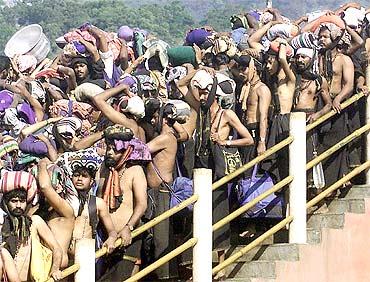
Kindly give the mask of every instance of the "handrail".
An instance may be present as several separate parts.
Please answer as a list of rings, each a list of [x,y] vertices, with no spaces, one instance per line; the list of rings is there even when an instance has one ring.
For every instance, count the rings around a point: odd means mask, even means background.
[[[124,281],[127,282],[135,282],[144,277],[154,270],[180,254],[188,249],[192,247],[196,244],[198,240],[195,238],[191,238],[186,242],[169,253],[159,259],[155,262],[139,272]]]
[[[215,190],[223,185],[227,183],[232,179],[236,177],[245,172],[245,171],[274,153],[278,151],[288,145],[293,141],[293,138],[294,137],[290,136],[285,139],[267,150],[262,154],[258,156],[235,171],[225,176],[214,183],[212,185],[212,189]]]
[[[215,267],[212,270],[212,274],[214,275],[223,269],[231,264],[239,258],[241,257],[253,248],[255,247],[264,241],[264,240],[277,232],[293,220],[293,216],[289,216],[277,224],[246,246],[233,255],[231,256],[223,262],[219,264]]]
[[[322,200],[331,193],[341,186],[347,182],[352,178],[363,171],[364,170],[370,167],[370,160],[369,160],[353,170],[345,176],[343,177],[335,183],[333,184],[322,192],[307,203],[306,208],[309,208],[313,206]]]
[[[224,218],[220,220],[212,226],[214,232],[220,228],[231,221],[247,211],[248,210],[253,207],[260,201],[267,197],[273,193],[280,190],[282,188],[288,184],[293,180],[293,176],[288,176],[276,184],[268,190],[251,201],[236,210]]]
[[[346,137],[337,143],[315,158],[308,162],[306,166],[306,170],[308,170],[319,163],[326,158],[356,138],[360,136],[365,132],[370,129],[370,124],[367,124],[356,130],[351,134]]]
[[[190,205],[197,201],[199,195],[193,195],[179,204],[151,220],[143,225],[132,231],[132,238],[134,238],[151,228],[160,222],[166,219]],[[61,278],[63,279],[79,270],[79,264],[74,264],[62,270]],[[107,254],[107,247],[103,247],[95,252],[95,258],[99,258]],[[122,243],[121,239],[117,239],[115,242],[115,248],[120,247]],[[54,280],[53,278],[49,278],[48,282],[53,282]]]
[[[274,234],[281,229],[287,224],[293,220],[293,216],[289,216],[283,220],[254,240],[249,244],[227,259],[212,269],[213,274],[219,273],[218,272],[231,264],[244,255],[249,251],[255,247],[256,247],[261,243],[267,238]],[[370,161],[368,161],[353,170],[348,174],[326,189],[321,193],[311,200],[306,204],[306,209],[310,208],[322,200],[331,193],[337,189],[349,180],[366,169],[370,167]]]
[[[314,122],[306,126],[306,132],[308,132],[322,123],[330,118],[336,114],[337,113],[333,110],[331,110],[331,111],[319,118]],[[361,98],[365,96],[366,95],[362,92],[359,93],[354,95],[353,96],[342,103],[340,104],[342,109],[344,109],[351,105],[352,104],[357,101]]]

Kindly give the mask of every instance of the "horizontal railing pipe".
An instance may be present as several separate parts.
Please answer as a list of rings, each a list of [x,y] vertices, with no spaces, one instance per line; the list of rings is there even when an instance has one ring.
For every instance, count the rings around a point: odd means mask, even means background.
[[[266,239],[270,236],[271,236],[283,228],[293,220],[293,216],[289,216],[274,226],[266,232],[257,238],[252,242],[224,261],[212,269],[212,274],[214,275],[231,264],[244,255],[249,251],[260,244]]]
[[[325,198],[341,186],[346,183],[352,178],[363,171],[364,170],[370,167],[370,161],[368,161],[353,170],[345,176],[333,184],[311,200],[306,204],[306,209],[310,208]]]
[[[186,242],[169,253],[162,257],[152,264],[142,270],[133,276],[126,280],[123,281],[127,282],[135,282],[144,277],[156,269],[161,266],[188,249],[192,247],[197,243],[197,239],[195,238],[191,238]]]
[[[362,127],[356,130],[351,134],[346,137],[318,156],[307,163],[306,168],[306,170],[308,170],[322,161],[331,155],[336,151],[340,149],[353,140],[358,137],[362,135],[362,134],[370,129],[370,124],[367,124]]]
[[[336,114],[337,113],[333,110],[331,110],[331,111],[319,118],[311,124],[307,125],[306,129],[306,133],[307,132],[311,130],[327,120]],[[353,96],[342,103],[340,104],[342,110],[349,106],[360,99],[361,98],[365,96],[366,95],[362,92],[359,93],[354,95]]]
[[[293,141],[293,137],[289,136],[284,140],[267,150],[262,154],[258,156],[235,171],[229,174],[215,182],[212,186],[212,189],[215,190],[223,185],[227,183],[234,178],[245,172],[247,170],[252,167],[256,164],[262,161],[274,153],[278,151],[288,145]]]
[[[224,218],[220,220],[212,226],[213,231],[217,230],[226,224],[230,222],[247,211],[251,208],[255,206],[258,202],[264,199],[273,193],[278,191],[288,184],[293,180],[293,176],[288,176],[278,183],[251,201],[247,203],[230,214]]]

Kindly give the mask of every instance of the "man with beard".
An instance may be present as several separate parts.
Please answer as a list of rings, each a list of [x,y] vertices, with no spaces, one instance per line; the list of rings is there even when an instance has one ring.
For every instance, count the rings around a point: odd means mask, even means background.
[[[145,143],[136,138],[132,139],[132,131],[130,137],[106,134],[106,140],[107,146],[105,160],[98,173],[99,185],[97,194],[107,203],[114,227],[120,238],[125,249],[116,249],[110,256],[106,258],[105,265],[106,270],[101,279],[97,277],[98,281],[118,281],[128,278],[137,272],[141,263],[141,257],[140,253],[141,245],[141,236],[132,239],[131,232],[139,225],[147,207],[147,184],[145,175],[142,166],[151,160],[150,153]],[[123,128],[122,126],[115,126]]]
[[[60,268],[62,257],[62,252],[60,247],[53,234],[45,222],[38,215],[29,216],[27,213],[36,194],[37,186],[35,179],[29,173],[23,172],[14,172],[6,171],[2,177],[1,182],[1,186],[3,193],[3,197],[1,201],[1,207],[6,214],[1,232],[2,238],[6,248],[14,259],[15,264],[19,277],[19,281],[30,281],[33,274],[30,268],[32,251],[37,250],[31,250],[32,246],[31,241],[38,237],[42,240],[45,245],[52,251],[52,266],[49,274],[56,280],[60,279],[61,275]]]
[[[237,148],[253,144],[253,139],[248,130],[243,125],[234,111],[222,109],[215,98],[217,90],[217,80],[204,70],[199,70],[192,79],[191,84],[192,91],[199,93],[200,107],[198,116],[195,151],[195,167],[202,168],[209,168],[213,169],[215,179],[219,178],[215,173],[219,164],[215,157],[223,157],[215,155],[217,145]],[[213,209],[213,222],[215,223],[229,214],[228,192],[227,188],[223,186],[214,191],[212,195]],[[214,250],[218,252],[219,263],[225,260],[225,250],[230,247],[230,229],[227,224],[213,233],[214,243]],[[231,141],[228,136],[233,135],[234,129],[240,138]],[[222,270],[216,275],[215,279],[221,279],[225,275]]]
[[[294,95],[294,100],[293,111],[298,112],[306,112],[307,122],[309,123],[313,122],[323,115],[330,111],[331,107],[331,99],[328,90],[328,85],[326,79],[318,75],[313,72],[313,66],[316,54],[315,50],[307,48],[301,48],[296,51],[294,67],[297,81],[296,82],[296,87]],[[313,157],[313,152],[318,146],[318,140],[316,129],[314,129],[307,133],[306,157],[309,162]],[[313,188],[312,170],[310,170],[307,175],[308,188]],[[314,189],[310,189],[309,192],[313,192]],[[313,193],[314,196],[317,193]]]
[[[261,81],[256,69],[253,58],[248,55],[243,55],[235,58],[236,64],[231,69],[234,76],[240,89],[239,101],[241,104],[241,109],[243,113],[243,122],[251,133],[254,140],[254,146],[245,147],[245,155],[242,163],[246,163],[266,151],[266,141],[268,125],[268,112],[271,101],[271,93],[268,87]]]
[[[326,132],[321,134],[319,137],[320,142],[323,146],[323,150],[326,150],[348,135],[349,131],[348,124],[348,111],[342,111],[340,103],[346,99],[352,94],[354,83],[354,66],[351,58],[344,54],[349,47],[350,41],[347,34],[332,24],[325,24],[320,27],[318,38],[321,49],[319,59],[319,64],[320,74],[325,77],[329,85],[329,94],[332,99],[332,107],[338,114],[328,121],[330,129]],[[349,168],[348,151],[346,147],[337,151],[324,161],[323,166],[325,174],[326,185],[330,185],[348,173]]]

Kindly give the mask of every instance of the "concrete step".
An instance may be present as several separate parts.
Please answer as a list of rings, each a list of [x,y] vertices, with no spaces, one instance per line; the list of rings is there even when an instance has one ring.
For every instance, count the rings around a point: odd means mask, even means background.
[[[259,261],[241,262],[237,262],[230,265],[225,270],[226,277],[236,279],[254,278],[274,279],[276,276],[275,268],[276,266],[275,262],[271,261],[257,260]]]
[[[275,260],[296,261],[299,259],[299,246],[296,244],[275,244],[273,245],[263,245],[256,247],[252,249],[247,253],[238,259],[236,262],[248,262],[256,260],[275,261]],[[227,258],[235,254],[241,250],[244,246],[234,246],[229,249],[226,254]],[[217,263],[217,256],[215,252],[213,252],[213,261]]]
[[[346,193],[344,198],[349,199],[359,199],[370,198],[370,187],[366,185],[355,185]]]
[[[235,282],[274,282],[277,280],[273,279],[266,279],[268,278],[264,279],[259,278],[257,279],[259,280],[255,280],[258,278],[226,278],[226,279],[222,281]]]
[[[313,245],[322,243],[321,242],[321,231],[320,229],[310,228],[308,226],[307,231],[307,243]]]
[[[318,229],[321,228],[331,228],[338,229],[343,227],[344,225],[344,214],[342,213],[327,213],[325,214],[320,214],[308,215],[307,227],[312,228]]]
[[[334,213],[343,213],[347,212],[354,213],[365,213],[365,203],[364,199],[352,199],[342,198],[340,199],[336,199],[331,202],[330,203],[328,207],[329,208],[329,212]]]

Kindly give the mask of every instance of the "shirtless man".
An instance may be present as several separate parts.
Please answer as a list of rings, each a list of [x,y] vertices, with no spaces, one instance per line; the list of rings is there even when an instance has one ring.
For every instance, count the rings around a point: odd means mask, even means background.
[[[247,129],[250,131],[255,143],[253,147],[249,146],[245,153],[243,163],[246,163],[266,151],[266,142],[268,123],[268,111],[271,101],[271,93],[268,87],[261,81],[254,65],[253,58],[247,55],[243,55],[235,59],[237,64],[232,67],[232,72],[241,89],[241,93],[239,101],[242,105],[241,105],[244,118],[243,122],[245,122]]]
[[[350,96],[353,90],[354,84],[354,66],[351,58],[344,54],[343,50],[348,49],[349,39],[339,30],[332,25],[321,25],[318,37],[321,49],[319,59],[320,74],[325,77],[328,82],[330,95],[333,100],[332,107],[338,114],[330,120],[331,129],[323,134],[319,138],[324,150],[327,149],[348,135],[348,126],[346,122],[348,113],[341,109],[340,103]],[[348,173],[348,153],[347,148],[342,148],[336,152],[324,161],[323,165],[325,176],[326,185],[330,185]]]
[[[107,146],[105,160],[100,169],[97,178],[99,182],[99,186],[98,195],[102,197],[109,205],[109,212],[113,222],[114,227],[119,236],[122,240],[122,244],[126,247],[124,250],[118,249],[106,259],[106,266],[110,269],[97,281],[119,281],[123,279],[127,279],[138,271],[140,264],[140,260],[141,236],[132,239],[131,233],[140,223],[141,218],[145,212],[147,207],[147,183],[143,168],[139,164],[142,162],[147,162],[151,159],[148,151],[142,152],[141,156],[147,155],[147,159],[133,161],[127,160],[126,156],[129,146],[134,146],[134,150],[140,150],[135,147],[135,144],[140,144],[143,150],[147,150],[146,145],[136,138],[126,142],[106,136],[106,140]],[[114,176],[118,174],[119,183],[115,183]],[[119,188],[110,194],[110,191],[115,187]],[[114,193],[114,198],[110,196]]]
[[[64,268],[68,266],[68,249],[72,236],[75,220],[74,212],[71,206],[63,197],[63,191],[59,194],[52,186],[47,168],[50,163],[44,159],[38,163],[38,186],[46,200],[45,207],[48,211],[44,211],[47,217],[47,223],[54,235],[62,250],[63,254],[61,267]],[[60,184],[65,186],[65,183]]]
[[[96,107],[113,123],[122,125],[129,128],[134,132],[134,136],[145,142],[145,133],[142,127],[138,124],[137,117],[129,113],[122,113],[114,109],[107,101],[109,98],[113,97],[122,92],[126,95],[130,97],[135,96],[129,90],[129,86],[125,84],[121,84],[113,88],[107,90],[91,98]]]
[[[196,146],[195,150],[196,154],[196,167],[201,167],[212,168],[216,171],[218,163],[210,156],[215,144],[230,147],[241,147],[253,144],[253,138],[238,118],[234,111],[227,109],[222,109],[215,98],[216,94],[216,90],[214,86],[215,82],[212,75],[203,70],[199,70],[193,77],[190,84],[191,91],[199,93],[200,104],[199,115],[199,124],[197,129]],[[226,187],[221,187],[213,192],[213,222],[216,222],[229,214],[228,193]],[[225,259],[225,250],[229,248],[230,244],[230,230],[228,224],[214,232],[214,251],[217,251],[220,263]],[[230,141],[229,136],[232,135],[232,130],[237,131],[239,138]],[[222,271],[216,275],[216,279],[221,278],[226,274]],[[207,132],[210,133],[206,137]]]
[[[96,230],[99,219],[105,228],[106,234],[108,234],[107,238],[102,245],[107,247],[109,254],[114,250],[114,243],[117,238],[117,233],[115,229],[106,204],[103,199],[92,195],[90,191],[94,182],[96,172],[98,168],[97,164],[94,161],[95,156],[91,156],[86,154],[87,155],[76,155],[76,157],[71,159],[70,165],[72,169],[72,182],[78,193],[80,204],[78,215],[75,220],[71,243],[68,251],[74,256],[76,241],[80,239],[91,238],[95,239],[97,230]]]
[[[316,53],[313,49],[305,48],[301,48],[296,51],[295,60],[293,65],[297,79],[297,85],[294,97],[294,102],[293,111],[306,113],[308,123],[314,122],[320,117],[330,111],[331,107],[331,99],[329,95],[328,86],[326,79],[317,74],[314,73],[312,68],[313,66]],[[317,151],[318,145],[317,129],[314,129],[307,133],[306,148],[306,158],[308,162],[314,158],[313,152]],[[312,176],[312,170],[307,172],[307,179],[308,197],[311,198],[320,192],[321,187],[314,187],[314,184]]]
[[[62,260],[62,251],[52,232],[42,218],[36,215],[28,216],[27,211],[30,207],[30,203],[35,195],[35,190],[31,187],[24,188],[16,187],[4,193],[1,203],[1,207],[7,214],[4,219],[4,223],[1,231],[3,242],[5,242],[5,247],[10,253],[14,260],[19,279],[14,281],[30,281],[32,273],[30,272],[31,254],[31,232],[36,232],[45,245],[52,251],[52,265],[49,273],[55,280],[59,280],[61,276],[60,267]],[[7,273],[7,277],[16,277],[16,273]],[[7,268],[8,271],[15,268]],[[7,172],[10,173],[17,173],[15,172]]]

